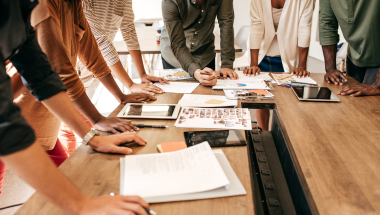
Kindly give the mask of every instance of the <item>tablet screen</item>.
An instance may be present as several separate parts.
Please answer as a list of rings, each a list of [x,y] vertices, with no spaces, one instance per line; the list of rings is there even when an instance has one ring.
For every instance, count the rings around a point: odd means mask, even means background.
[[[133,104],[135,105],[131,105],[128,107],[123,115],[126,116],[172,116],[176,106],[174,105],[148,105],[140,104],[142,105],[137,105]]]
[[[246,145],[246,142],[244,138],[238,130],[219,130],[215,131],[200,131],[188,132],[184,132],[185,138],[186,143],[188,147],[207,141],[210,145],[212,147],[234,146],[239,146]]]
[[[300,99],[318,99],[329,100],[333,99],[331,90],[329,88],[325,87],[307,87],[293,86],[294,91]]]

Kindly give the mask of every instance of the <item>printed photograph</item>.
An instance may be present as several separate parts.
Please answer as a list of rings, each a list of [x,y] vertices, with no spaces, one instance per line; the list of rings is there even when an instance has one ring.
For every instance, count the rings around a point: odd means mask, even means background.
[[[195,115],[190,115],[189,119],[194,119]]]
[[[180,119],[178,123],[179,124],[183,124],[187,121],[184,119]]]

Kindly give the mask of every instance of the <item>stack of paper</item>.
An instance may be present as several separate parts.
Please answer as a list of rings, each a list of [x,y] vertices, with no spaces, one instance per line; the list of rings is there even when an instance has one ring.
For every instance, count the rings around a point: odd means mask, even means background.
[[[180,101],[177,103],[183,107],[236,107],[237,105],[237,101],[229,100],[224,96],[205,95],[189,94],[184,94]]]
[[[161,83],[157,83],[153,84],[164,90],[164,92],[177,93],[192,93],[195,88],[200,84],[198,83],[180,82],[170,82],[170,84],[168,84],[162,85]]]
[[[219,150],[214,153],[208,143],[206,142],[179,151],[157,154],[129,155],[121,159],[121,172],[120,193],[123,195],[138,195],[145,199],[149,203],[157,202],[176,201],[210,198],[247,194],[244,188],[239,181],[221,150]]]
[[[183,107],[181,112],[175,124],[176,127],[197,128],[204,128],[227,129],[248,130],[252,129],[250,114],[247,108],[235,108],[237,109],[229,108],[199,108]]]
[[[300,78],[296,77],[295,75],[287,74],[272,74],[274,78],[278,84],[279,85],[292,83],[290,82],[294,81],[309,84],[317,84],[317,82],[311,78],[310,77]]]

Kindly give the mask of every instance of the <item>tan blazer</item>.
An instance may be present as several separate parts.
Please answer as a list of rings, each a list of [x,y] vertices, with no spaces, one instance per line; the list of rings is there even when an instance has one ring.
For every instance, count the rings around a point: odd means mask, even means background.
[[[293,69],[297,68],[299,58],[298,47],[309,47],[311,30],[312,18],[315,2],[315,0],[286,0],[281,16],[277,32],[277,37],[281,56],[285,72],[289,72]],[[250,9],[251,28],[250,29],[250,49],[260,49],[258,61],[260,63],[265,56],[276,34],[273,22],[271,0],[251,0]]]

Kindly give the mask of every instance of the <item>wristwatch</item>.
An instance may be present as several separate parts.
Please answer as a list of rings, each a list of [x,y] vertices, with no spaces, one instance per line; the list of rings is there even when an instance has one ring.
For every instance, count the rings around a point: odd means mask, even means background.
[[[95,136],[98,136],[99,134],[95,129],[91,128],[91,130],[84,136],[83,140],[83,144],[87,146],[89,141]]]

